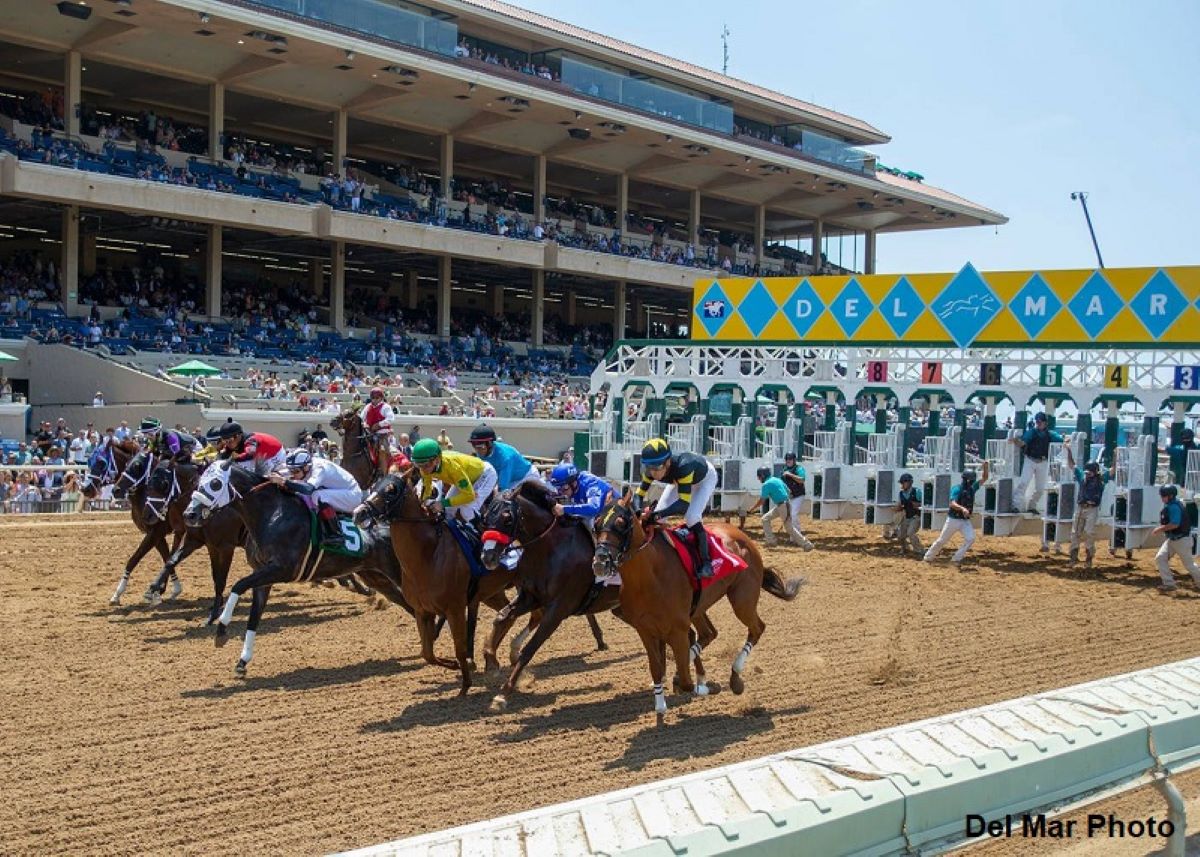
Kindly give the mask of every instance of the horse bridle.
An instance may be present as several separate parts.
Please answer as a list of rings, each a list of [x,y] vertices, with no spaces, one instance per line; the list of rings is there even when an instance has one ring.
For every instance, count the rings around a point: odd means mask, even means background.
[[[490,532],[504,536],[507,540],[504,546],[527,548],[539,541],[550,533],[558,523],[558,518],[552,515],[550,523],[543,531],[533,538],[526,540],[521,537],[520,533],[524,528],[521,516],[519,498],[514,492],[508,492],[498,496],[492,503],[506,504],[512,509],[512,526],[513,532],[510,534],[495,530]],[[484,533],[484,539],[486,542],[488,533]]]
[[[134,478],[130,477],[130,469],[128,465],[114,483],[114,489],[122,489],[122,483],[128,480],[129,484],[127,488],[123,489],[129,492],[133,490],[144,481],[146,481],[154,468],[155,454],[148,452],[138,454],[144,454],[146,463],[140,476]]]
[[[629,544],[632,537],[635,513],[628,507],[623,507],[617,503],[613,503],[596,522],[597,537],[594,558],[603,561],[612,575],[627,560],[630,554]],[[606,532],[617,533],[622,539],[615,554],[611,543],[600,540],[598,536]],[[647,548],[652,542],[651,533],[646,533],[643,543],[631,553],[637,553]],[[622,536],[612,524],[617,520],[628,521],[628,525]]]
[[[147,488],[147,495],[144,500],[145,504],[160,522],[166,520],[167,512],[170,504],[181,490],[175,466],[170,466],[169,470],[172,482],[170,488],[164,497],[156,498],[149,496],[149,488],[153,478],[153,473],[162,468],[148,469]]]
[[[402,502],[407,491],[413,487],[406,476],[396,474],[385,487],[374,491],[364,499],[362,506],[367,512],[366,517],[373,523],[377,523],[382,517],[389,522],[414,523],[428,523],[440,526],[443,518],[424,514],[418,517],[391,517],[390,512],[398,503]],[[382,499],[382,508],[376,508],[376,504],[372,502],[373,497]]]
[[[84,478],[82,488],[86,490],[91,488],[93,480],[97,482],[97,488],[110,483],[110,475],[117,467],[111,445],[107,445],[94,454]],[[93,471],[93,467],[101,462],[104,466],[103,472],[98,474]]]

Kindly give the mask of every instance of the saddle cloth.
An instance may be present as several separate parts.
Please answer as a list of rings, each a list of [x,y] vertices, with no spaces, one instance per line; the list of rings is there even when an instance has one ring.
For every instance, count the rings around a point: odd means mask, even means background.
[[[693,589],[705,588],[717,581],[745,569],[748,565],[745,560],[728,551],[721,539],[705,527],[705,533],[708,538],[709,553],[714,575],[708,578],[698,579],[695,572],[699,564],[694,537],[689,529],[681,528],[663,530],[664,536],[675,550],[681,561],[692,583]]]

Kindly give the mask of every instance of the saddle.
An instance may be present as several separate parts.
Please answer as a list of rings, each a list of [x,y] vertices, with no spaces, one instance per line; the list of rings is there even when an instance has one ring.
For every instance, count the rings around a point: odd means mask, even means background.
[[[481,577],[488,572],[479,559],[482,548],[481,536],[473,527],[464,526],[457,518],[449,517],[445,521],[446,525],[454,537],[468,562],[472,579]]]
[[[367,537],[354,521],[352,514],[339,512],[337,516],[337,530],[342,539],[337,547],[322,544],[323,534],[315,505],[306,496],[305,500],[310,512],[310,544],[312,553],[323,552],[332,553],[354,558],[360,558],[366,554],[368,547]]]
[[[700,563],[695,538],[691,530],[685,527],[663,529],[663,536],[676,551],[695,591],[699,591],[726,577],[743,570],[748,567],[748,563],[742,558],[728,551],[725,547],[723,541],[706,527],[704,531],[708,540],[709,554],[713,572],[710,578],[697,578],[696,571]]]

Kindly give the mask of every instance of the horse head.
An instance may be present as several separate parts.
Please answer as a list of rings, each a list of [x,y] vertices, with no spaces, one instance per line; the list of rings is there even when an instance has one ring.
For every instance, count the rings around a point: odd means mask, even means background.
[[[149,475],[146,481],[145,500],[145,508],[147,515],[159,521],[166,521],[169,506],[181,490],[175,466],[168,460],[162,459]]]
[[[482,510],[481,519],[483,526],[481,562],[489,570],[495,570],[499,565],[500,559],[510,544],[517,543],[531,544],[546,534],[555,522],[553,508],[557,497],[545,486],[532,481],[527,481],[514,488],[496,495]]]
[[[86,472],[81,483],[81,491],[87,499],[95,499],[98,495],[101,487],[114,481],[117,477],[118,467],[110,445],[99,448],[93,452],[88,461]]]
[[[593,570],[596,576],[613,576],[631,553],[639,549],[645,542],[645,534],[632,505],[632,491],[627,487],[622,497],[610,505],[595,521],[596,546],[593,562]]]
[[[155,456],[148,451],[140,451],[130,459],[113,484],[113,497],[117,499],[123,499],[132,491],[145,481],[153,467]]]
[[[404,512],[406,506],[415,505],[419,507],[408,514],[410,519],[419,513],[424,514],[419,508],[421,502],[414,483],[419,477],[414,466],[405,472],[385,475],[378,481],[364,500],[354,511],[354,520],[359,523],[397,520]]]
[[[217,461],[208,467],[200,477],[196,487],[184,512],[184,521],[189,526],[200,526],[208,520],[214,512],[228,505],[242,496],[232,484],[233,463],[229,461]]]

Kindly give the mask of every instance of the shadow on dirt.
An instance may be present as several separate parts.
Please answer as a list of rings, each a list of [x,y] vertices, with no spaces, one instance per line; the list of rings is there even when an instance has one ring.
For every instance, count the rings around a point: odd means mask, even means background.
[[[306,667],[268,676],[254,676],[244,679],[229,678],[228,682],[216,687],[180,691],[180,696],[189,699],[204,699],[225,698],[242,693],[267,690],[301,691],[318,690],[334,686],[355,684],[366,679],[403,674],[422,668],[424,664],[419,658],[408,656],[402,658],[386,659],[371,659],[358,664],[324,668]]]

